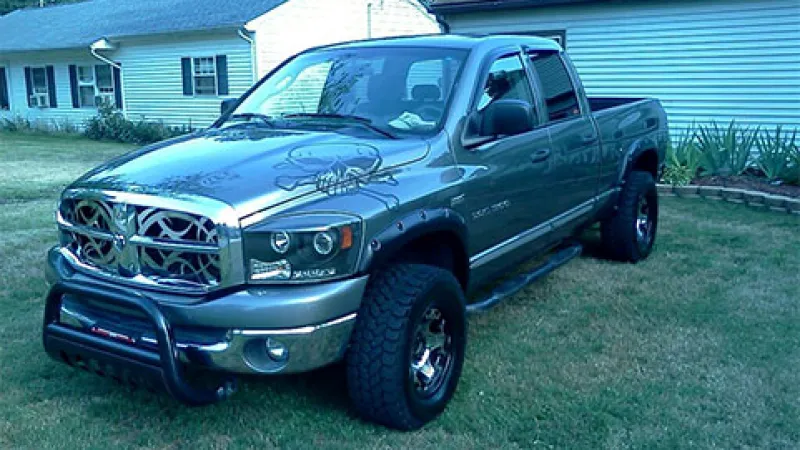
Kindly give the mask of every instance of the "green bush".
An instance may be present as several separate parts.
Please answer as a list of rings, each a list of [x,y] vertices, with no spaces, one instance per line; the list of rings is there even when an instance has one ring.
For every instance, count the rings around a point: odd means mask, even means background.
[[[20,116],[16,116],[12,118],[7,118],[0,120],[0,131],[20,133],[37,134],[51,135],[58,134],[76,134],[78,131],[78,127],[67,119],[46,121],[44,120],[33,120]]]
[[[126,143],[147,144],[186,134],[192,131],[191,126],[185,127],[170,127],[160,122],[149,122],[143,119],[137,122],[130,121],[119,111],[109,105],[104,105],[99,108],[98,115],[88,120],[84,132],[85,137],[96,140],[109,140]]]
[[[705,175],[741,175],[751,166],[753,149],[759,132],[759,128],[738,127],[733,120],[724,130],[714,121],[709,125],[698,127],[697,140],[697,145],[702,157],[701,169]]]
[[[792,178],[791,173],[796,166],[792,166],[792,154],[796,148],[794,144],[797,136],[796,128],[792,134],[786,133],[782,135],[782,127],[778,125],[774,134],[767,131],[760,133],[756,141],[758,152],[756,160],[756,165],[770,182],[776,182],[781,180],[790,181],[786,178]]]
[[[800,147],[795,140],[789,146],[789,163],[784,178],[788,183],[800,186]]]
[[[666,158],[666,167],[663,176],[663,181],[671,185],[682,186],[688,184],[696,177],[701,164],[701,155],[697,148],[695,127],[693,123],[685,131],[676,143],[668,142]]]

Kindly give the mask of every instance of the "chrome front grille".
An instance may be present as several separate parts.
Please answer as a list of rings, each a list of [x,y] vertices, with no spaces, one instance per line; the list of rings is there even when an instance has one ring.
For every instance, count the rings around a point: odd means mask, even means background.
[[[62,250],[66,250],[79,265],[115,278],[170,288],[193,288],[207,290],[225,285],[227,272],[224,264],[230,260],[230,230],[207,216],[190,212],[129,202],[123,197],[91,192],[84,196],[65,196],[60,203],[57,214]]]

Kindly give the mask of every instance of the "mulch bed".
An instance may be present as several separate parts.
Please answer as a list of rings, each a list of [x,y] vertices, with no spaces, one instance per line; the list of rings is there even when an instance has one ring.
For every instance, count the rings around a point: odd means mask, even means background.
[[[738,176],[711,176],[698,178],[692,181],[692,185],[707,186],[714,186],[730,188],[735,188],[759,191],[775,195],[781,195],[794,198],[800,198],[800,186],[788,185],[777,185],[771,184],[763,178],[747,175],[742,175]]]

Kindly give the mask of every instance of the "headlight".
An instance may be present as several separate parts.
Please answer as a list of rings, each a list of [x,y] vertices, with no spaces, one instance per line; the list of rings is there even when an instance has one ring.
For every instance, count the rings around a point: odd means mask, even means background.
[[[246,229],[244,233],[244,246],[247,265],[248,279],[251,283],[292,283],[321,281],[345,277],[355,272],[362,244],[362,225],[360,219],[353,216],[337,214],[310,214],[274,218]]]

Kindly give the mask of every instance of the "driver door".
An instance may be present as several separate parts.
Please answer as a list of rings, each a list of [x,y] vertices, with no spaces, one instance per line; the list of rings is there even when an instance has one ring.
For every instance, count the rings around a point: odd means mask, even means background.
[[[549,167],[541,157],[549,154],[550,142],[547,129],[531,122],[529,131],[510,136],[487,137],[482,144],[469,148],[458,149],[457,158],[459,166],[464,172],[463,194],[462,203],[457,207],[466,219],[470,233],[470,245],[471,265],[475,268],[500,270],[519,258],[519,236],[525,236],[526,242],[536,242],[539,231],[533,230],[548,219],[537,211],[536,205],[543,193],[535,191],[540,179]],[[481,91],[475,96],[470,117],[480,119],[481,113],[490,103],[501,99],[523,101],[535,108],[534,95],[526,67],[518,51],[511,51],[493,57],[487,64]],[[478,270],[483,274],[496,270]]]

